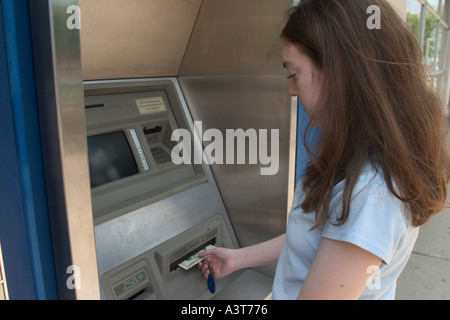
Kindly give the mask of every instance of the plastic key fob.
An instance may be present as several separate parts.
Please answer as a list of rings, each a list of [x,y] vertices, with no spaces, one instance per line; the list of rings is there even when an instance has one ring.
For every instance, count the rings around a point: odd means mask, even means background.
[[[214,294],[216,289],[215,286],[215,281],[213,276],[211,275],[213,274],[209,274],[207,281],[208,288],[212,295],[213,294]]]

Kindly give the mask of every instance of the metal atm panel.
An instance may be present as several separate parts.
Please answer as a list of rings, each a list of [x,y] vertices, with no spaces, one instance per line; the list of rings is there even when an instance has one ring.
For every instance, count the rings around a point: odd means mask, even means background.
[[[139,78],[176,76],[180,66],[195,22],[203,0],[79,0],[82,16],[81,38],[82,42],[83,75],[85,80]]]
[[[29,0],[31,26],[35,64],[36,87],[46,183],[48,198],[49,214],[59,299],[98,299],[100,294],[96,260],[95,239],[90,194],[88,165],[87,160],[86,129],[84,107],[82,68],[79,30],[67,28],[67,10],[70,6],[79,4],[76,0]],[[79,286],[69,285],[68,276],[77,277]],[[81,274],[68,274],[73,269],[82,270]]]

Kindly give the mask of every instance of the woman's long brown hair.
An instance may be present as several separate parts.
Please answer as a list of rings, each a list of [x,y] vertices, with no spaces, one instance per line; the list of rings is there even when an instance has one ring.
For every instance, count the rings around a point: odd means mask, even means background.
[[[407,26],[388,3],[382,0],[305,0],[290,11],[288,21],[281,35],[283,39],[297,46],[299,50],[310,57],[324,74],[323,94],[314,114],[310,118],[310,123],[320,123],[321,132],[317,149],[307,145],[311,158],[302,180],[306,198],[299,206],[306,212],[316,212],[316,228],[327,221],[332,192],[337,183],[345,181],[342,212],[338,224],[343,224],[348,218],[353,190],[362,169],[369,159],[377,159],[381,166],[385,181],[391,193],[404,202],[412,217],[411,226],[420,226],[445,207],[450,174],[450,163],[446,145],[447,128],[441,100],[427,79],[422,52],[417,41]],[[370,5],[376,5],[380,10],[380,29],[368,29],[367,20],[372,16],[367,12]]]

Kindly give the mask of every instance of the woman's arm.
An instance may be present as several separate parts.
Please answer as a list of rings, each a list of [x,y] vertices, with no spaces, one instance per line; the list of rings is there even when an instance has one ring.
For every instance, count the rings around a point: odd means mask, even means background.
[[[237,261],[237,265],[240,269],[244,268],[248,268],[266,265],[274,263],[278,261],[284,242],[285,238],[285,234],[267,241],[248,247],[239,249],[236,251]]]
[[[316,300],[321,299],[333,300],[342,299],[347,300],[354,299],[358,299],[366,287],[372,275],[373,266],[379,267],[382,262],[380,258],[365,250],[351,243],[323,238],[315,258],[306,278],[299,294],[298,299],[312,299]]]
[[[219,279],[239,269],[254,267],[265,265],[277,262],[281,252],[285,237],[285,234],[284,234],[276,238],[248,247],[238,249],[216,248],[208,250],[198,255],[201,257],[206,257],[206,259],[198,265],[204,274],[206,279],[209,275],[210,271],[213,270],[215,279]]]

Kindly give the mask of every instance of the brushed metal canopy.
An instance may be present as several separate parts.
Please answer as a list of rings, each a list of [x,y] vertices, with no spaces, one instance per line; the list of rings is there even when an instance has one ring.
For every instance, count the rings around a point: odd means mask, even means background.
[[[201,5],[202,0],[90,0],[79,0],[79,6],[81,10],[81,42],[84,80],[91,80],[150,77],[177,76]]]

